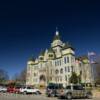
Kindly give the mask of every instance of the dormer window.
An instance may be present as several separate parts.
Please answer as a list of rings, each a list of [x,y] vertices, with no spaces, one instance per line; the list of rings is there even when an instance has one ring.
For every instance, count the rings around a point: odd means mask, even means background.
[[[43,57],[40,57],[40,60],[43,60]]]
[[[49,54],[49,57],[53,57],[53,54]]]

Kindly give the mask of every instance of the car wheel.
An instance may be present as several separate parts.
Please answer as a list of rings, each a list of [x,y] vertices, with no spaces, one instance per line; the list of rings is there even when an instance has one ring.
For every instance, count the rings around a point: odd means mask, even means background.
[[[51,94],[52,97],[55,97],[55,94]]]
[[[25,91],[22,93],[25,95],[28,93]]]
[[[41,92],[39,91],[36,92],[39,94],[41,94]]]
[[[51,95],[49,94],[46,96],[51,97]]]
[[[92,94],[88,93],[90,94],[87,94],[87,98],[90,99],[92,99]]]
[[[72,99],[72,95],[71,94],[67,94],[67,99],[70,100]]]

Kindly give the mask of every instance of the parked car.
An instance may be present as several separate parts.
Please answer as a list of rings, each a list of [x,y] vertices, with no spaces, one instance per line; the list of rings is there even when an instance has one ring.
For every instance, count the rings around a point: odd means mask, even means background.
[[[14,93],[20,93],[20,90],[21,86],[15,86],[14,89]]]
[[[27,86],[20,88],[20,93],[25,94],[41,94],[40,90],[38,89]]]
[[[7,92],[12,93],[14,93],[14,87],[12,86],[8,86],[7,88]]]
[[[0,92],[7,92],[7,88],[4,86],[0,86]]]
[[[71,84],[73,85],[68,85],[66,88],[59,92],[59,97],[64,97],[68,99],[77,98],[92,98],[92,92],[89,90],[87,90],[80,85],[75,85]]]
[[[63,88],[62,84],[58,84],[52,83],[53,84],[49,84],[46,89],[46,95],[49,97],[53,97],[51,96],[55,97],[58,96],[58,92],[59,94],[58,90],[59,92],[62,88],[63,90]]]

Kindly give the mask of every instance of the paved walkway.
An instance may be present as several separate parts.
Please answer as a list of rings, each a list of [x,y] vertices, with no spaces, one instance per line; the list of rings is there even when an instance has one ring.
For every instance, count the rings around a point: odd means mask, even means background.
[[[100,92],[96,90],[93,90],[93,97],[95,97],[100,98]]]

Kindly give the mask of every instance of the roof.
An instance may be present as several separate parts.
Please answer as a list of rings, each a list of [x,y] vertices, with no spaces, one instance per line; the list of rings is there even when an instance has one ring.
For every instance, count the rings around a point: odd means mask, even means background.
[[[56,30],[56,33],[54,37],[53,41],[56,40],[60,40],[59,31]]]
[[[28,61],[35,61],[34,57],[32,57],[34,56],[30,57]]]
[[[78,57],[75,59],[82,61],[84,63],[88,63],[88,59],[89,60],[87,55],[83,55],[83,56]]]
[[[41,51],[40,54],[40,56],[44,56],[45,52],[46,51]]]
[[[68,42],[64,44],[66,45],[62,48],[64,49],[66,49],[70,48],[74,50],[73,46]]]
[[[86,55],[84,55],[77,58],[80,60],[82,60],[87,59],[88,61],[88,56]]]
[[[50,53],[54,53],[53,49],[51,48],[49,48],[48,51]]]

